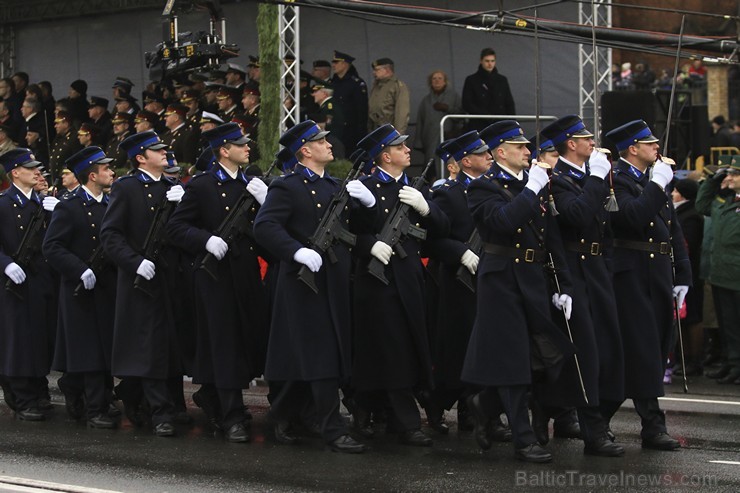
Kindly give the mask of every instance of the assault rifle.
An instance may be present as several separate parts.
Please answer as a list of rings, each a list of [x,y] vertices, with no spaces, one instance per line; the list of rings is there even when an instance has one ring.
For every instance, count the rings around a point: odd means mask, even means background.
[[[460,282],[472,292],[475,293],[476,291],[475,283],[473,281],[472,275],[469,270],[464,266],[462,265],[458,267],[456,274],[456,279]],[[474,228],[466,244],[471,251],[480,257],[482,246],[482,241],[477,228]]]
[[[221,223],[213,235],[221,238],[232,248],[235,241],[244,235],[251,235],[252,234],[247,217],[247,213],[252,207],[257,199],[245,189],[242,194]],[[208,251],[204,256],[200,264],[199,268],[205,270],[208,275],[214,280],[218,280],[218,259]],[[275,159],[262,177],[262,179],[268,178],[278,163],[278,159]]]
[[[38,208],[34,212],[26,228],[26,231],[16,251],[12,257],[15,263],[19,265],[24,271],[28,272],[32,267],[32,261],[35,255],[41,252],[42,247],[45,210],[41,204],[38,204]],[[5,285],[5,289],[22,301],[24,297],[20,289],[20,285],[15,284],[12,280],[8,279]]]
[[[350,198],[349,194],[346,188],[347,183],[357,178],[364,162],[369,158],[364,151],[358,150],[352,155],[353,165],[323,215],[315,231],[308,240],[308,247],[317,251],[322,255],[327,254],[331,263],[335,264],[338,260],[332,246],[339,241],[351,246],[356,245],[356,236],[348,231],[342,223],[341,216]],[[303,265],[298,272],[298,278],[316,293],[318,294],[318,289],[315,282],[315,274],[307,266]]]
[[[168,220],[176,205],[176,202],[169,201],[166,197],[158,206],[144,242],[143,253],[144,257],[154,263],[158,260],[166,240],[166,225]],[[151,280],[146,280],[142,275],[137,275],[134,282],[134,287],[138,289],[150,297],[154,295],[152,288]]]
[[[411,207],[399,200],[397,200],[380,232],[376,237],[378,241],[382,241],[392,247],[396,254],[401,258],[405,258],[407,254],[401,244],[402,240],[409,236],[422,240],[426,239],[426,230],[412,224],[408,217]],[[376,258],[372,257],[368,265],[368,272],[387,286],[389,282],[385,275],[385,265]],[[431,168],[434,159],[430,159],[420,176],[416,177],[412,183],[412,187],[417,190],[421,190],[425,183],[427,174]]]

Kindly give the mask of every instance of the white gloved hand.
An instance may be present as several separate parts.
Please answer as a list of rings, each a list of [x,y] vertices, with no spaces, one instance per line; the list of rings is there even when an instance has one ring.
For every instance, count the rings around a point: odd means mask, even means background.
[[[460,263],[468,269],[473,276],[476,273],[479,261],[479,257],[475,253],[468,249],[463,254],[461,258]]]
[[[253,196],[261,206],[264,202],[267,194],[268,188],[264,181],[258,178],[252,178],[249,182],[246,187],[247,191]]]
[[[658,159],[653,166],[651,172],[651,181],[657,184],[664,189],[672,180],[674,175],[673,170],[670,165],[666,164],[662,161]]]
[[[26,274],[22,268],[15,262],[11,262],[11,263],[7,265],[4,271],[5,275],[13,282],[16,284],[22,284],[26,279]]]
[[[83,285],[86,290],[92,290],[96,283],[96,277],[93,271],[89,268],[84,271],[80,277],[81,282],[82,281]]]
[[[677,285],[673,287],[673,295],[676,299],[677,307],[680,309],[685,299],[687,293],[690,287],[683,285]]]
[[[371,255],[378,259],[382,263],[385,265],[389,264],[393,251],[391,246],[381,241],[376,241],[372,247],[370,251]]]
[[[529,189],[537,195],[542,189],[549,181],[549,177],[546,170],[536,164],[533,164],[529,171],[528,183],[524,187]]]
[[[152,279],[155,275],[155,264],[147,259],[143,259],[136,271],[136,274],[141,276],[148,281]]]
[[[605,154],[595,149],[591,154],[588,161],[590,170],[590,174],[599,178],[604,179],[607,175],[611,168],[611,164],[608,160]]]
[[[53,211],[56,206],[60,201],[55,197],[51,196],[47,196],[43,198],[42,202],[42,206],[45,210],[50,212]]]
[[[430,211],[429,205],[421,192],[409,186],[404,186],[398,193],[399,200],[403,203],[408,205],[415,209],[420,214],[424,216],[428,215]]]
[[[304,265],[308,267],[311,272],[318,272],[323,264],[323,260],[320,254],[314,250],[306,247],[302,247],[296,251],[293,257],[295,261]]]
[[[185,192],[181,185],[174,185],[167,190],[166,195],[167,200],[171,202],[179,202],[182,198]]]
[[[350,196],[356,199],[365,207],[369,208],[374,206],[376,202],[376,199],[372,192],[358,180],[353,180],[347,183],[346,188]]]
[[[557,309],[563,311],[565,316],[566,320],[570,320],[572,309],[572,299],[569,295],[565,294],[561,294],[555,293],[552,298],[552,302]]]
[[[221,238],[217,236],[211,236],[207,241],[205,248],[210,253],[215,256],[217,260],[221,260],[226,254],[229,248],[228,244]]]

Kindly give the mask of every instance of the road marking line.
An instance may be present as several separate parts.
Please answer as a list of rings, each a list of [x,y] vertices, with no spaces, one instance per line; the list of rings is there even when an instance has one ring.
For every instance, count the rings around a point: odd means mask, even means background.
[[[39,488],[51,491],[70,493],[122,493],[122,492],[111,490],[106,490],[81,486],[50,482],[18,477],[4,476],[0,476],[0,485],[5,484]]]
[[[681,402],[705,403],[708,404],[722,404],[740,406],[740,402],[734,401],[725,401],[717,400],[699,399],[683,398],[665,397],[660,397],[657,399],[661,400]]]
[[[740,465],[740,462],[736,461],[715,460],[711,460],[710,463],[724,464],[733,465]]]

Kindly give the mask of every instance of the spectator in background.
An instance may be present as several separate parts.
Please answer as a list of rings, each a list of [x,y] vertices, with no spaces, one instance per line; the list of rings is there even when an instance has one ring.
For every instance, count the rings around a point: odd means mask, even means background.
[[[7,101],[0,99],[0,123],[4,128],[9,139],[15,142],[20,142],[23,132],[23,127],[22,123],[12,118]],[[0,79],[0,83],[4,82]]]
[[[372,63],[373,73],[375,79],[369,96],[368,107],[368,132],[387,124],[393,125],[399,133],[404,134],[408,125],[410,113],[410,95],[407,85],[395,76],[394,63],[390,58],[379,58]]]
[[[463,108],[466,113],[476,115],[498,114],[505,115],[516,115],[515,103],[506,77],[498,73],[496,65],[497,57],[495,51],[491,48],[484,48],[480,55],[480,63],[477,72],[466,77],[463,88],[462,101]],[[466,130],[480,130],[497,121],[488,119],[470,119]]]
[[[72,82],[68,91],[69,105],[69,110],[72,115],[73,121],[78,125],[89,120],[88,111],[87,92],[88,86],[86,82],[78,79]]]
[[[729,147],[733,146],[732,130],[727,126],[726,121],[723,115],[717,115],[711,120],[712,134],[710,138],[710,147]]]
[[[612,85],[615,87],[619,86],[619,85],[621,81],[621,74],[620,69],[618,64],[614,63],[613,63],[611,67],[611,71]]]
[[[41,92],[41,99],[43,110],[50,125],[53,128],[55,115],[55,99],[53,96],[53,91],[51,82],[47,81],[42,81],[37,84]]]
[[[345,129],[342,140],[346,152],[349,156],[355,150],[357,142],[365,136],[368,119],[368,98],[366,82],[359,75],[352,62],[356,59],[348,54],[335,50],[331,61],[334,74],[330,80],[334,88],[334,98],[337,105],[341,106],[345,117]]]
[[[462,101],[459,95],[449,84],[448,76],[444,71],[436,70],[428,76],[429,93],[421,100],[417,113],[416,138],[417,148],[421,148],[425,162],[435,157],[435,151],[440,142],[440,122],[445,115],[458,113],[462,112]],[[449,139],[458,135],[460,126],[458,121],[448,121],[445,125],[444,139]]]
[[[645,62],[636,63],[635,70],[632,74],[632,83],[635,90],[642,91],[647,91],[651,90],[656,76]]]
[[[700,265],[704,228],[704,217],[695,210],[695,201],[699,186],[696,181],[688,178],[676,181],[671,194],[678,221],[683,231],[687,246],[692,274],[692,284],[685,298],[686,310],[686,318],[682,320],[681,326],[684,344],[686,369],[686,376],[696,376],[702,374],[702,361],[704,357],[703,346],[703,330],[702,326],[703,312],[704,282],[700,277]],[[673,371],[674,375],[682,375],[684,369],[677,366]],[[680,348],[676,348],[673,355],[679,355]]]
[[[29,84],[29,75],[25,72],[17,72],[11,76],[13,81],[16,93],[25,99],[26,95],[26,90]]]
[[[49,161],[49,147],[48,134],[46,130],[46,123],[43,116],[41,103],[37,98],[28,97],[22,104],[21,111],[26,123],[25,141],[37,160],[46,165]]]
[[[20,110],[23,99],[15,90],[15,84],[11,78],[0,79],[0,96],[5,102],[10,113],[11,119],[19,124],[23,121]]]
[[[326,60],[315,60],[313,63],[313,67],[311,75],[314,78],[324,82],[329,82],[332,76],[331,71],[331,64]]]
[[[707,71],[701,59],[696,59],[692,61],[690,68],[689,66],[688,74],[691,79],[698,80],[702,80],[706,78],[706,73]]]

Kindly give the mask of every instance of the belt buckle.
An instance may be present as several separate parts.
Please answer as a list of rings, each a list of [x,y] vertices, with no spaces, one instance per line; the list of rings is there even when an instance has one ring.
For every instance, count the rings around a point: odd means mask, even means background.
[[[662,255],[666,255],[670,253],[671,246],[669,243],[665,242],[661,242],[659,245],[659,253]]]
[[[592,242],[590,246],[590,255],[597,256],[601,254],[601,247],[600,243],[596,242]]]
[[[535,261],[535,250],[530,248],[529,248],[525,250],[525,255],[524,259],[526,263],[531,263]]]

